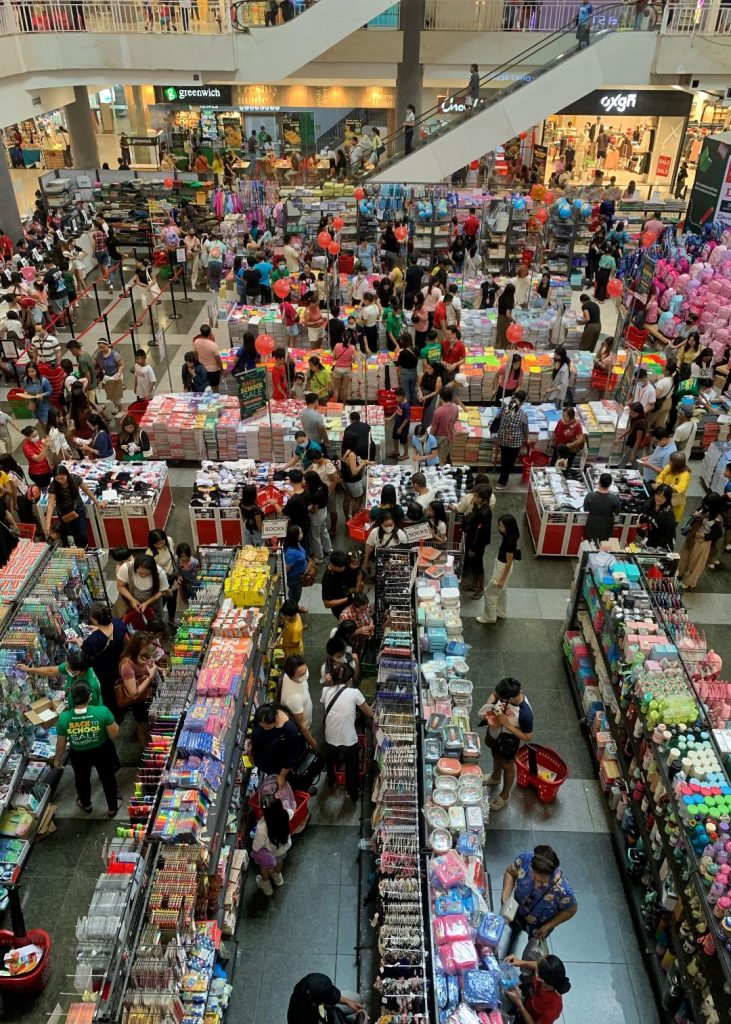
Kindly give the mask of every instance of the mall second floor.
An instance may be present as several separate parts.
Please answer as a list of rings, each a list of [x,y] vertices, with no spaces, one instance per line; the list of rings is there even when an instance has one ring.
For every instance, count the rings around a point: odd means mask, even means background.
[[[72,86],[82,84],[96,90],[119,83],[180,89],[194,88],[197,102],[204,100],[199,90],[226,84],[233,89],[242,106],[304,105],[295,101],[298,89],[317,105],[319,90],[380,89],[377,105],[395,103],[394,87],[405,53],[418,54],[426,96],[416,97],[417,104],[465,90],[469,65],[477,60],[482,74],[496,68],[496,84],[532,74],[542,63],[541,42],[555,39],[560,32],[569,46],[575,45],[573,23],[578,4],[564,0],[537,0],[534,4],[495,0],[403,0],[400,5],[381,0],[283,0],[289,17],[272,25],[268,0],[226,5],[213,0],[109,0],[104,6],[76,0],[49,0],[38,3],[8,0],[0,6],[0,97],[7,124],[60,107],[73,99]],[[594,28],[611,25],[624,31],[641,31],[653,35],[655,56],[640,81],[630,61],[617,63],[616,86],[685,85],[721,92],[731,84],[729,50],[720,37],[731,36],[731,7],[714,0],[704,5],[680,0],[648,8],[638,22],[635,4],[595,3]],[[585,91],[577,82],[577,97]]]

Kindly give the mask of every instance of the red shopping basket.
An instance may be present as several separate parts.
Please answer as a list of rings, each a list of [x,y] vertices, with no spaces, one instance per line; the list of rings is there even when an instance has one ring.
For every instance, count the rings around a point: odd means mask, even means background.
[[[350,537],[357,542],[364,543],[371,529],[374,525],[370,517],[370,512],[366,509],[362,509],[353,516],[347,523],[348,532]]]
[[[377,404],[383,408],[385,416],[389,417],[394,415],[398,404],[394,390],[388,389],[381,389],[377,391]]]
[[[264,514],[273,514],[276,510],[275,506],[281,507],[284,502],[284,495],[280,490],[270,484],[259,489],[256,500],[258,505]]]
[[[14,997],[23,997],[38,994],[45,988],[51,974],[51,955],[52,941],[50,936],[46,931],[39,929],[26,930],[20,903],[20,896],[15,884],[7,886],[12,930],[0,930],[0,962],[4,961],[4,957],[11,950],[32,944],[37,946],[43,951],[38,964],[30,971],[21,975],[0,977],[0,993]]]
[[[639,329],[633,325],[629,325],[626,331],[625,338],[628,346],[641,351],[649,336],[649,332],[645,329]]]
[[[610,390],[615,379],[615,374],[609,374],[594,366],[591,374],[590,381],[590,385],[591,389],[600,392],[606,392]]]
[[[359,782],[362,783],[366,775],[367,769],[367,737],[363,734],[358,734],[359,756]],[[335,778],[338,786],[346,787],[346,774],[344,766],[338,766],[335,770]]]
[[[532,449],[522,458],[522,483],[528,483],[530,478],[530,468],[533,466],[538,467],[547,466],[550,462],[550,456],[544,452]]]
[[[553,749],[535,744],[526,744],[521,747],[516,757],[517,775],[518,785],[524,788],[533,788],[537,791],[539,800],[545,803],[552,802],[569,773],[567,765]],[[543,777],[542,771],[548,777]]]
[[[132,417],[139,426],[143,417],[149,404],[149,400],[139,400],[130,404],[125,414]]]
[[[294,791],[296,803],[296,808],[289,824],[290,834],[302,831],[306,823],[309,816],[308,804],[310,797],[309,793],[298,791]],[[251,809],[257,822],[261,817],[263,812],[260,805],[259,793],[255,792],[249,800],[248,805]]]
[[[35,537],[37,528],[35,524],[18,523],[18,529],[20,538],[33,541]]]

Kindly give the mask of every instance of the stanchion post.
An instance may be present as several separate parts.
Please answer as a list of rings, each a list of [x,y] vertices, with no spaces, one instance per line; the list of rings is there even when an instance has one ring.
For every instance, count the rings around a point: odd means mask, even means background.
[[[138,349],[136,342],[134,328],[130,328],[129,331],[132,344],[133,352],[134,356],[136,356]]]
[[[186,277],[186,273],[187,265],[185,262],[182,266],[182,271],[181,275],[183,291],[183,298],[179,299],[180,302],[189,303],[193,300],[188,295]]]
[[[102,315],[102,310],[100,301],[96,282],[94,282],[92,286],[94,294],[96,304],[97,308],[97,314],[100,318]]]
[[[112,342],[111,336],[108,323],[108,318],[105,312],[102,316],[106,336],[108,344],[111,346]]]
[[[158,345],[156,328],[153,314],[152,303],[147,307],[148,310],[150,323],[151,333],[151,337],[150,346],[156,346]]]
[[[170,283],[170,294],[172,306],[172,313],[168,314],[168,318],[171,320],[175,320],[180,319],[182,314],[178,313],[176,305],[175,295],[174,290],[174,280],[171,276]]]
[[[121,256],[118,262],[118,268],[121,286],[121,289],[124,290],[126,286],[123,269],[123,259]]]
[[[132,317],[130,327],[137,322],[136,311],[133,294],[133,285],[128,290],[128,295],[130,300],[131,310],[131,315]]]

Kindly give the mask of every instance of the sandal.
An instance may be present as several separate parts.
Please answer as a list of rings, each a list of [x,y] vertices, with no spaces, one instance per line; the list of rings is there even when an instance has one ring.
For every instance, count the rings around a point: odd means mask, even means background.
[[[81,802],[77,797],[76,803],[79,808],[88,814],[92,813],[93,808],[92,805],[84,806]]]
[[[117,806],[115,810],[107,810],[107,816],[108,818],[112,819],[116,816],[123,804],[122,798],[118,797],[117,800]]]

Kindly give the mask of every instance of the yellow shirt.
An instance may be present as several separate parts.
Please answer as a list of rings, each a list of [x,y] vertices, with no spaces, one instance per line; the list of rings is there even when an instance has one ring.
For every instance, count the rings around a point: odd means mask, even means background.
[[[297,654],[304,655],[303,634],[303,624],[300,614],[291,619],[284,619],[283,621],[281,642],[286,656]]]
[[[673,510],[676,518],[676,522],[680,522],[684,514],[686,503],[686,493],[689,486],[691,476],[690,471],[686,469],[677,474],[673,472],[669,463],[660,472],[657,477],[656,483],[659,485],[667,485],[671,487],[674,493]]]
[[[396,290],[400,289],[402,285],[404,280],[404,276],[402,270],[397,266],[392,270],[390,275]]]

